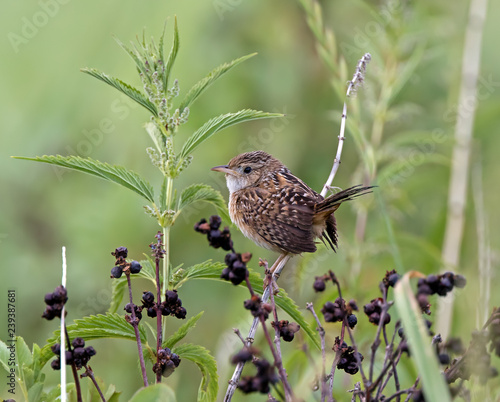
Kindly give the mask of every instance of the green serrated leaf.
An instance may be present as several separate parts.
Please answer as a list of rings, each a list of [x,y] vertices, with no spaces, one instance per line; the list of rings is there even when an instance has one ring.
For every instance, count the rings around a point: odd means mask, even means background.
[[[175,393],[170,387],[162,383],[151,385],[145,388],[142,388],[135,393],[129,401],[130,402],[155,402],[159,401],[166,402],[176,402],[176,398]]]
[[[222,220],[229,223],[230,219],[225,201],[220,192],[208,185],[202,184],[193,184],[183,190],[179,199],[178,210],[177,214],[180,214],[183,209],[184,208],[197,202],[207,202],[215,206],[218,212],[221,216]]]
[[[320,344],[317,332],[306,321],[295,302],[290,298],[284,290],[280,288],[279,293],[275,296],[275,301],[278,307],[285,311],[293,320],[299,324],[306,335],[317,348],[320,349]],[[195,265],[184,270],[183,275],[178,281],[174,283],[174,288],[179,288],[187,281],[191,279],[201,279],[220,280],[221,271],[227,266],[220,262],[213,262],[209,260],[202,263]],[[263,281],[260,275],[251,269],[249,269],[249,280],[255,292],[262,295],[263,286]],[[229,281],[222,281],[229,285],[233,286]],[[239,285],[246,288],[246,284],[243,283]]]
[[[153,114],[153,116],[158,117],[158,112],[156,107],[145,95],[135,88],[124,82],[119,79],[115,78],[97,70],[92,68],[83,68],[79,70],[98,79],[104,82],[118,90],[145,108]]]
[[[46,155],[39,157],[12,157],[18,159],[47,163],[86,173],[118,184],[135,192],[143,197],[147,200],[153,203],[154,199],[153,188],[148,182],[136,173],[120,166],[112,165],[88,158],[82,158],[78,156],[70,156],[66,157],[59,155]]]
[[[218,389],[218,382],[217,365],[214,358],[207,349],[199,345],[189,344],[183,344],[172,349],[173,352],[179,355],[181,359],[186,359],[194,362],[200,370],[202,375],[202,380],[199,389],[197,402],[212,402],[216,400]]]
[[[208,121],[193,134],[191,136],[184,144],[180,154],[180,158],[185,158],[189,155],[200,145],[217,132],[233,125],[248,121],[259,119],[279,117],[283,117],[285,115],[278,113],[270,113],[248,109],[244,109],[235,113],[224,114],[213,118]]]
[[[179,34],[178,29],[177,18],[175,15],[174,24],[174,31],[173,42],[172,47],[167,60],[165,73],[164,76],[164,86],[166,92],[168,90],[169,78],[171,74],[172,69],[179,50],[180,45]]]
[[[172,349],[178,342],[184,338],[191,329],[195,327],[197,322],[201,317],[205,311],[202,311],[195,316],[190,318],[187,322],[180,327],[177,331],[163,342],[162,348],[168,348]]]
[[[187,281],[191,279],[208,279],[219,280],[221,272],[226,266],[225,264],[218,262],[212,262],[212,260],[208,260],[202,263],[197,264],[186,269],[183,269],[182,277],[179,277],[177,281],[173,283],[174,289],[178,289]],[[251,272],[250,275],[256,274]]]
[[[185,108],[190,106],[205,90],[219,78],[234,67],[246,60],[256,55],[258,53],[254,53],[239,58],[232,61],[228,63],[224,63],[213,70],[205,77],[193,86],[186,95],[179,107],[179,110],[182,112]]]
[[[87,342],[95,339],[106,338],[118,338],[131,340],[135,342],[135,333],[132,325],[126,322],[124,316],[109,313],[105,315],[100,314],[90,316],[75,320],[73,324],[67,326],[68,333],[70,338],[81,337]],[[47,340],[47,344],[41,349],[41,361],[45,364],[48,360],[54,356],[50,348],[54,344],[59,341],[60,330],[56,330],[51,338]],[[146,335],[145,328],[141,325],[139,325],[140,338],[142,343],[146,343]]]
[[[421,310],[410,286],[410,278],[419,275],[413,271],[405,274],[397,283],[394,289],[395,304],[402,322],[404,330],[413,359],[411,360],[416,366],[416,370],[420,376],[426,401],[435,402],[451,402],[449,390],[441,373],[435,352],[433,349],[427,328],[422,317]]]
[[[134,51],[129,48],[117,38],[114,38],[115,40],[124,51],[133,59],[136,64],[137,68],[139,72],[143,73],[143,76],[149,79],[149,75],[145,65],[144,64],[144,63]]]

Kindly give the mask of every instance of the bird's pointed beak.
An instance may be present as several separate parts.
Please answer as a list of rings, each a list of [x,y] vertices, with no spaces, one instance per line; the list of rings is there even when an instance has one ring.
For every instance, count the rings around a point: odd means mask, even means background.
[[[224,173],[232,175],[236,175],[236,172],[228,167],[228,165],[220,165],[222,166],[217,166],[210,169],[213,171],[215,171]]]

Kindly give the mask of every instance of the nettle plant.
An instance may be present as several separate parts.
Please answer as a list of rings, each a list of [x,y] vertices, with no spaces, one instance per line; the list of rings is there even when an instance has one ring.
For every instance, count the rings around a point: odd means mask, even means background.
[[[143,197],[149,203],[144,207],[147,214],[155,219],[161,228],[150,247],[153,255],[139,262],[127,260],[128,249],[120,246],[112,252],[116,260],[110,276],[113,280],[112,302],[107,314],[84,317],[67,326],[69,353],[71,353],[71,342],[78,338],[76,344],[98,338],[119,338],[137,341],[143,382],[146,387],[149,383],[148,378],[154,376],[157,383],[173,372],[181,360],[191,360],[198,366],[202,374],[198,400],[215,400],[219,388],[216,361],[204,347],[192,344],[177,345],[195,325],[203,312],[190,316],[182,306],[176,291],[190,279],[217,279],[225,265],[218,262],[206,261],[188,268],[172,267],[170,252],[170,231],[184,210],[195,203],[206,202],[214,205],[220,215],[228,221],[227,207],[222,195],[215,189],[205,184],[193,184],[183,189],[176,189],[175,181],[192,162],[194,151],[216,133],[230,126],[252,120],[281,117],[282,114],[247,109],[215,116],[193,132],[184,133],[183,125],[188,121],[192,105],[201,94],[220,77],[255,54],[247,55],[219,66],[193,86],[179,103],[180,87],[178,80],[172,78],[173,67],[179,50],[179,34],[175,19],[172,46],[167,57],[164,52],[164,31],[157,45],[152,38],[149,42],[143,37],[129,46],[117,41],[134,62],[143,85],[142,91],[114,77],[92,68],[83,68],[83,72],[113,87],[145,108],[152,115],[145,126],[154,146],[146,149],[152,164],[158,168],[163,177],[156,194],[152,185],[144,178],[129,169],[88,158],[58,155],[15,158],[45,163],[86,173],[120,185]],[[60,332],[56,331],[43,349],[35,345],[29,358],[18,366],[20,388],[30,401],[51,399],[55,390],[50,395],[42,390],[43,377],[40,371],[48,361],[61,352],[57,345],[60,340]],[[316,335],[310,330],[296,305],[283,292],[276,303],[306,329],[306,333],[313,339]],[[152,282],[155,292],[144,292],[141,307],[133,303],[131,285],[133,278],[144,278]],[[168,334],[167,316],[188,320],[174,334]],[[128,286],[129,302],[125,307],[126,316],[118,314]],[[156,320],[156,328],[141,320],[143,312]],[[162,385],[158,391],[164,395],[173,395]],[[252,280],[257,283],[258,274],[252,273]],[[24,375],[35,370],[36,377]],[[54,363],[52,368],[59,369],[61,363]],[[106,395],[113,396],[115,391],[109,389]],[[37,390],[36,397],[32,397],[34,386]],[[74,364],[67,351],[69,363]],[[155,343],[147,343],[152,336]],[[77,400],[82,398],[77,389]],[[153,368],[146,368],[149,362]]]

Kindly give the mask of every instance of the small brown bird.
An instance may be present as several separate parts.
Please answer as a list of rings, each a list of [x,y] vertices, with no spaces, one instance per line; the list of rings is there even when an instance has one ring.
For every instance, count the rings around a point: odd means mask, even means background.
[[[256,151],[238,155],[229,161],[229,165],[217,166],[211,169],[225,173],[227,184],[230,194],[229,211],[232,222],[249,238],[261,247],[285,254],[299,254],[303,252],[313,252],[317,250],[315,239],[319,238],[324,243],[328,243],[334,251],[337,246],[336,220],[333,214],[342,202],[351,200],[370,191],[371,187],[354,186],[325,198],[320,195],[291,173],[289,169],[273,156],[263,151]]]

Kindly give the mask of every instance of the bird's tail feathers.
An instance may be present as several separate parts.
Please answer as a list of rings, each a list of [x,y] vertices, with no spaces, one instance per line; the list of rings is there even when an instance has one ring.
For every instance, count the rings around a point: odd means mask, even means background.
[[[368,186],[356,185],[332,195],[328,197],[324,200],[316,205],[316,212],[320,214],[324,212],[332,213],[339,207],[341,203],[352,200],[362,195],[370,193],[375,186]]]

